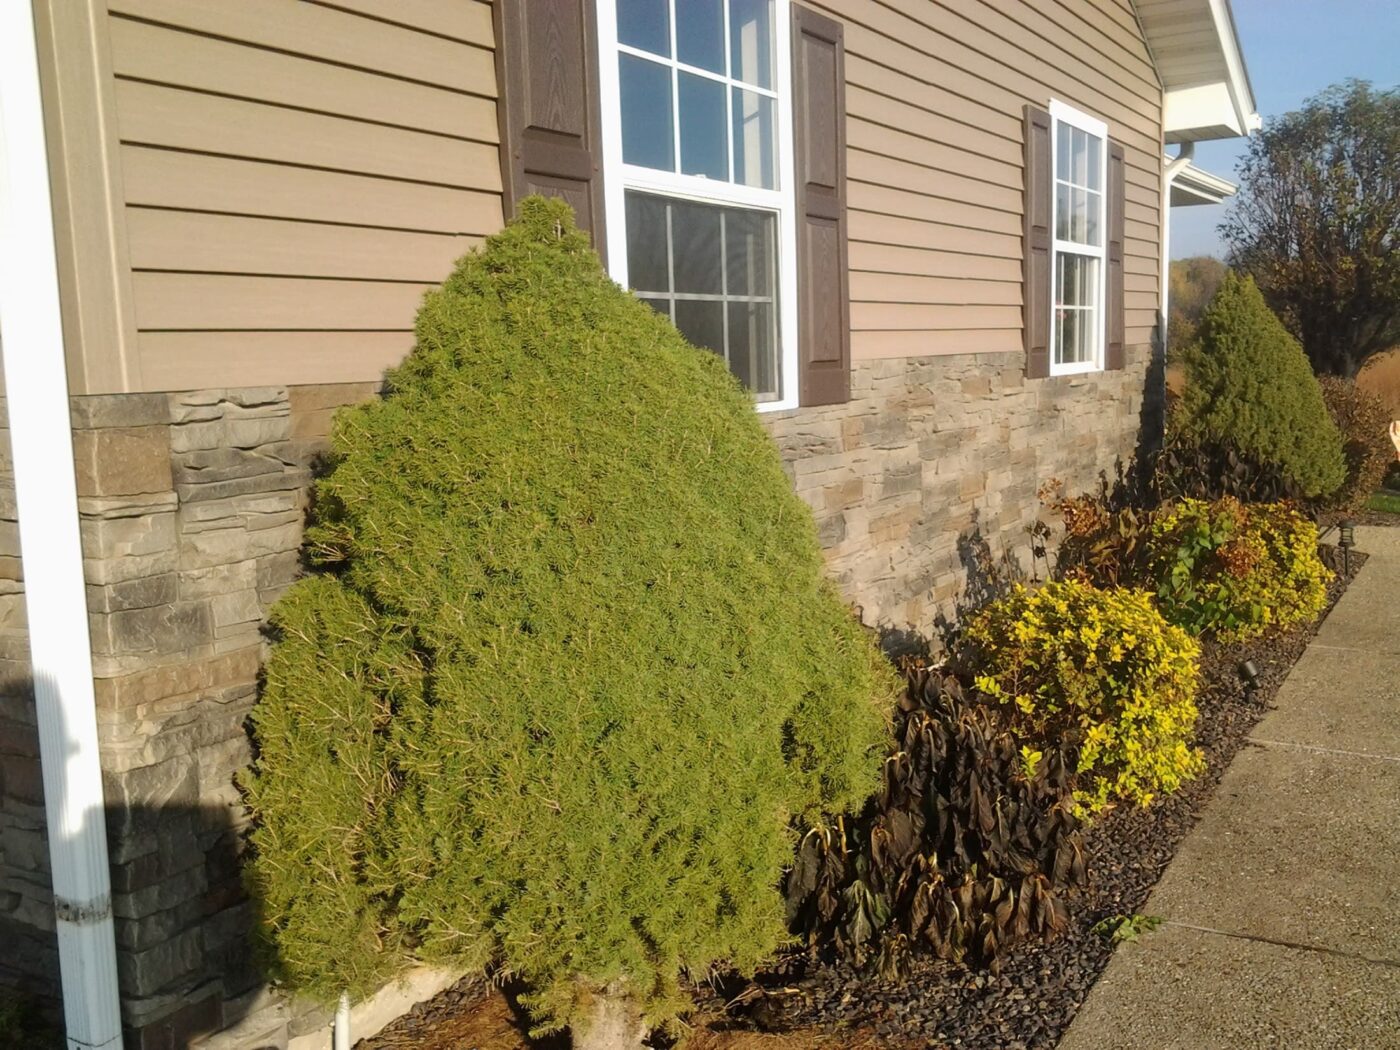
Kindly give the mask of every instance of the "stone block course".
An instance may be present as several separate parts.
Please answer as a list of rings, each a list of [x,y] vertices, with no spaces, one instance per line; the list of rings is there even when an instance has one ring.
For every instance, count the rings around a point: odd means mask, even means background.
[[[77,488],[80,496],[104,496],[162,492],[170,489],[171,475],[170,436],[168,427],[153,426],[75,430],[73,434]]]
[[[179,986],[188,973],[198,973],[203,964],[204,948],[203,929],[195,928],[174,934],[151,948],[119,952],[116,975],[126,1006],[171,988],[178,994],[184,989]]]
[[[208,568],[245,560],[294,551],[299,547],[302,528],[301,521],[293,521],[266,529],[252,529],[232,527],[202,530],[183,534],[181,538],[180,564],[182,568]]]
[[[7,584],[18,584],[22,582],[22,566],[18,555],[0,555],[0,583]],[[6,593],[22,593],[22,587],[7,588]]]
[[[71,423],[75,431],[84,431],[164,425],[170,421],[167,395],[159,393],[141,393],[116,396],[104,395],[77,396],[70,399]]]
[[[173,571],[124,581],[105,586],[89,585],[87,589],[89,611],[95,613],[109,613],[152,608],[177,601],[179,597],[179,577]]]
[[[224,998],[245,998],[257,982],[248,943],[249,912],[237,869],[244,815],[232,775],[250,759],[245,723],[255,696],[267,606],[295,578],[310,473],[304,426],[293,441],[293,409],[285,387],[74,398],[75,455],[93,645],[121,978],[130,1046],[181,1046],[239,1019],[238,1007],[225,1010]],[[35,941],[27,951],[29,971],[52,973],[51,918],[36,747],[17,753],[0,745],[4,791],[0,803],[0,930]],[[23,596],[11,498],[0,496],[0,602]],[[16,669],[0,681],[24,683],[26,650],[20,626],[0,604],[0,658]],[[0,698],[0,718],[28,714],[28,698]],[[327,422],[340,394],[308,398]]]
[[[1134,347],[1128,369],[1099,375],[1026,380],[1019,355],[970,355],[857,362],[852,373],[852,399],[844,405],[764,415],[800,495],[812,506],[832,573],[870,625],[933,635],[955,618],[960,597],[968,587],[969,568],[958,544],[979,543],[1016,564],[1028,564],[1026,529],[1040,513],[1037,489],[1052,477],[1064,480],[1067,492],[1093,489],[1099,474],[1131,461],[1142,437],[1143,389],[1150,351]],[[840,454],[828,451],[833,434],[839,436]],[[902,502],[912,494],[918,503],[913,511]]]
[[[83,515],[81,530],[85,557],[91,561],[123,562],[128,558],[174,551],[176,546],[177,524],[175,511],[160,505],[137,508],[125,505],[119,515],[105,512]],[[126,575],[113,575],[99,582],[105,583],[134,577]]]
[[[178,589],[180,597],[185,600],[212,599],[224,594],[256,588],[258,580],[258,561],[252,558],[210,566],[183,570],[178,573]]]
[[[143,654],[163,656],[198,650],[212,642],[214,621],[212,602],[172,602],[151,607],[122,610],[93,617],[92,639],[94,654],[130,655]]]
[[[210,599],[209,607],[212,612],[213,624],[216,629],[252,622],[257,623],[263,619],[263,611],[256,590],[249,588],[216,595]]]

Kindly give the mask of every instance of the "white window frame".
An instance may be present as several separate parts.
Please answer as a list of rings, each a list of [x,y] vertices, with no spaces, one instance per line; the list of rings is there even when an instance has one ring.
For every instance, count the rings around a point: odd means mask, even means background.
[[[619,70],[620,53],[653,59],[658,57],[618,42],[615,0],[599,0],[597,6],[600,98],[607,255],[609,275],[623,288],[629,288],[625,194],[629,189],[682,200],[767,211],[777,216],[778,354],[781,398],[755,404],[760,412],[798,408],[798,378],[796,220],[790,0],[773,0],[774,27],[773,90],[776,96],[775,163],[776,187],[771,190],[631,165],[623,162]],[[729,84],[728,78],[675,61],[677,69]],[[725,47],[730,47],[729,8],[725,3]],[[671,55],[677,55],[675,18],[671,18]],[[679,158],[679,121],[674,125],[676,157]],[[732,123],[728,130],[732,169]]]
[[[1052,254],[1050,261],[1051,292],[1049,306],[1049,374],[1053,376],[1081,374],[1102,371],[1104,367],[1107,323],[1107,244],[1110,233],[1107,227],[1107,170],[1109,141],[1107,123],[1052,98],[1049,108],[1051,118],[1050,139],[1051,150],[1050,171]],[[1062,122],[1100,139],[1100,179],[1098,228],[1100,232],[1098,247],[1058,239],[1058,126]],[[1060,297],[1058,257],[1062,253],[1098,259],[1097,300],[1095,304],[1094,347],[1090,361],[1059,363],[1057,312]]]

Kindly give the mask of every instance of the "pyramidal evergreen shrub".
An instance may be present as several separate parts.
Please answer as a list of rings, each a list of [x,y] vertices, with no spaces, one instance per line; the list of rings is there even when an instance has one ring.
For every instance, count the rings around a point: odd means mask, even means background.
[[[332,469],[318,484],[307,554],[320,569],[279,601],[264,691],[253,717],[258,754],[245,786],[256,819],[249,876],[273,973],[328,1000],[344,989],[363,996],[412,961],[504,970],[527,980],[542,1028],[571,1025],[581,1045],[638,1045],[646,1025],[666,1022],[682,1008],[678,982],[723,961],[751,968],[785,939],[781,874],[792,859],[794,822],[859,807],[877,785],[897,678],[826,579],[811,513],[794,493],[750,400],[716,355],[689,346],[668,322],[609,280],[564,204],[530,198],[516,221],[464,260],[419,311],[414,352],[390,376],[386,397],[339,413],[332,431]]]
[[[1226,443],[1256,463],[1276,466],[1309,497],[1327,496],[1341,486],[1347,476],[1341,435],[1329,415],[1318,381],[1300,344],[1269,309],[1251,277],[1228,273],[1204,314],[1196,341],[1181,352],[1187,381],[1170,425],[1180,436],[1199,444]]]

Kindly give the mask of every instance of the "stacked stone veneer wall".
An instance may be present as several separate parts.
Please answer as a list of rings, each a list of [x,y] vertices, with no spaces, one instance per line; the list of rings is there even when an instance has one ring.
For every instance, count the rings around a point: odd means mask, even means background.
[[[237,871],[245,822],[233,776],[251,755],[244,725],[255,698],[267,608],[294,578],[313,465],[335,406],[373,395],[372,387],[362,385],[228,390],[75,398],[73,418],[109,828],[120,974],[131,1047],[272,1047],[324,1023],[324,1012],[287,1003],[262,985],[249,950],[250,907]],[[1071,491],[1092,486],[1100,473],[1130,459],[1139,440],[1146,361],[1107,375],[1026,382],[1018,358],[998,354],[861,363],[848,404],[765,416],[799,492],[813,506],[833,573],[870,624],[930,636],[953,615],[967,583],[970,544],[1022,560],[1041,482],[1058,476]],[[0,941],[21,946],[1,961],[0,979],[53,979],[56,972],[32,703],[26,687],[22,609],[12,501],[0,495],[0,658],[3,662],[0,825]]]
[[[106,804],[121,992],[130,1048],[186,1046],[202,1034],[235,1027],[220,1043],[253,1046],[285,1044],[290,1033],[322,1023],[322,1011],[292,1008],[265,990],[249,950],[250,905],[241,888],[239,863],[245,819],[233,777],[251,756],[245,724],[256,695],[266,609],[298,574],[300,543],[314,457],[335,406],[373,395],[371,385],[296,388],[267,388],[74,398],[71,410]],[[0,941],[19,950],[0,953],[0,980],[56,988],[56,961],[38,759],[27,665],[13,497],[0,501],[0,719]]]
[[[1131,465],[1142,441],[1153,442],[1159,432],[1162,395],[1160,367],[1152,367],[1148,350],[1132,351],[1127,369],[1099,374],[1026,381],[1020,355],[969,355],[876,361],[857,366],[852,375],[852,399],[843,405],[794,411],[768,418],[796,488],[813,510],[831,570],[868,625],[916,634],[936,645],[965,602],[984,596],[988,585],[977,560],[986,555],[1003,570],[1031,572],[1029,526],[1045,513],[1037,493],[1043,484],[1058,479],[1068,495],[1089,490]]]

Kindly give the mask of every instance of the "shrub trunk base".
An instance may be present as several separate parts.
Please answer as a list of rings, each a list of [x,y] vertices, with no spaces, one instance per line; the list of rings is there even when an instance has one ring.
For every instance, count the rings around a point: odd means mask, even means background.
[[[640,1050],[647,1033],[647,1028],[635,1001],[614,986],[596,992],[589,1007],[587,1024],[573,1031],[573,1050]]]

